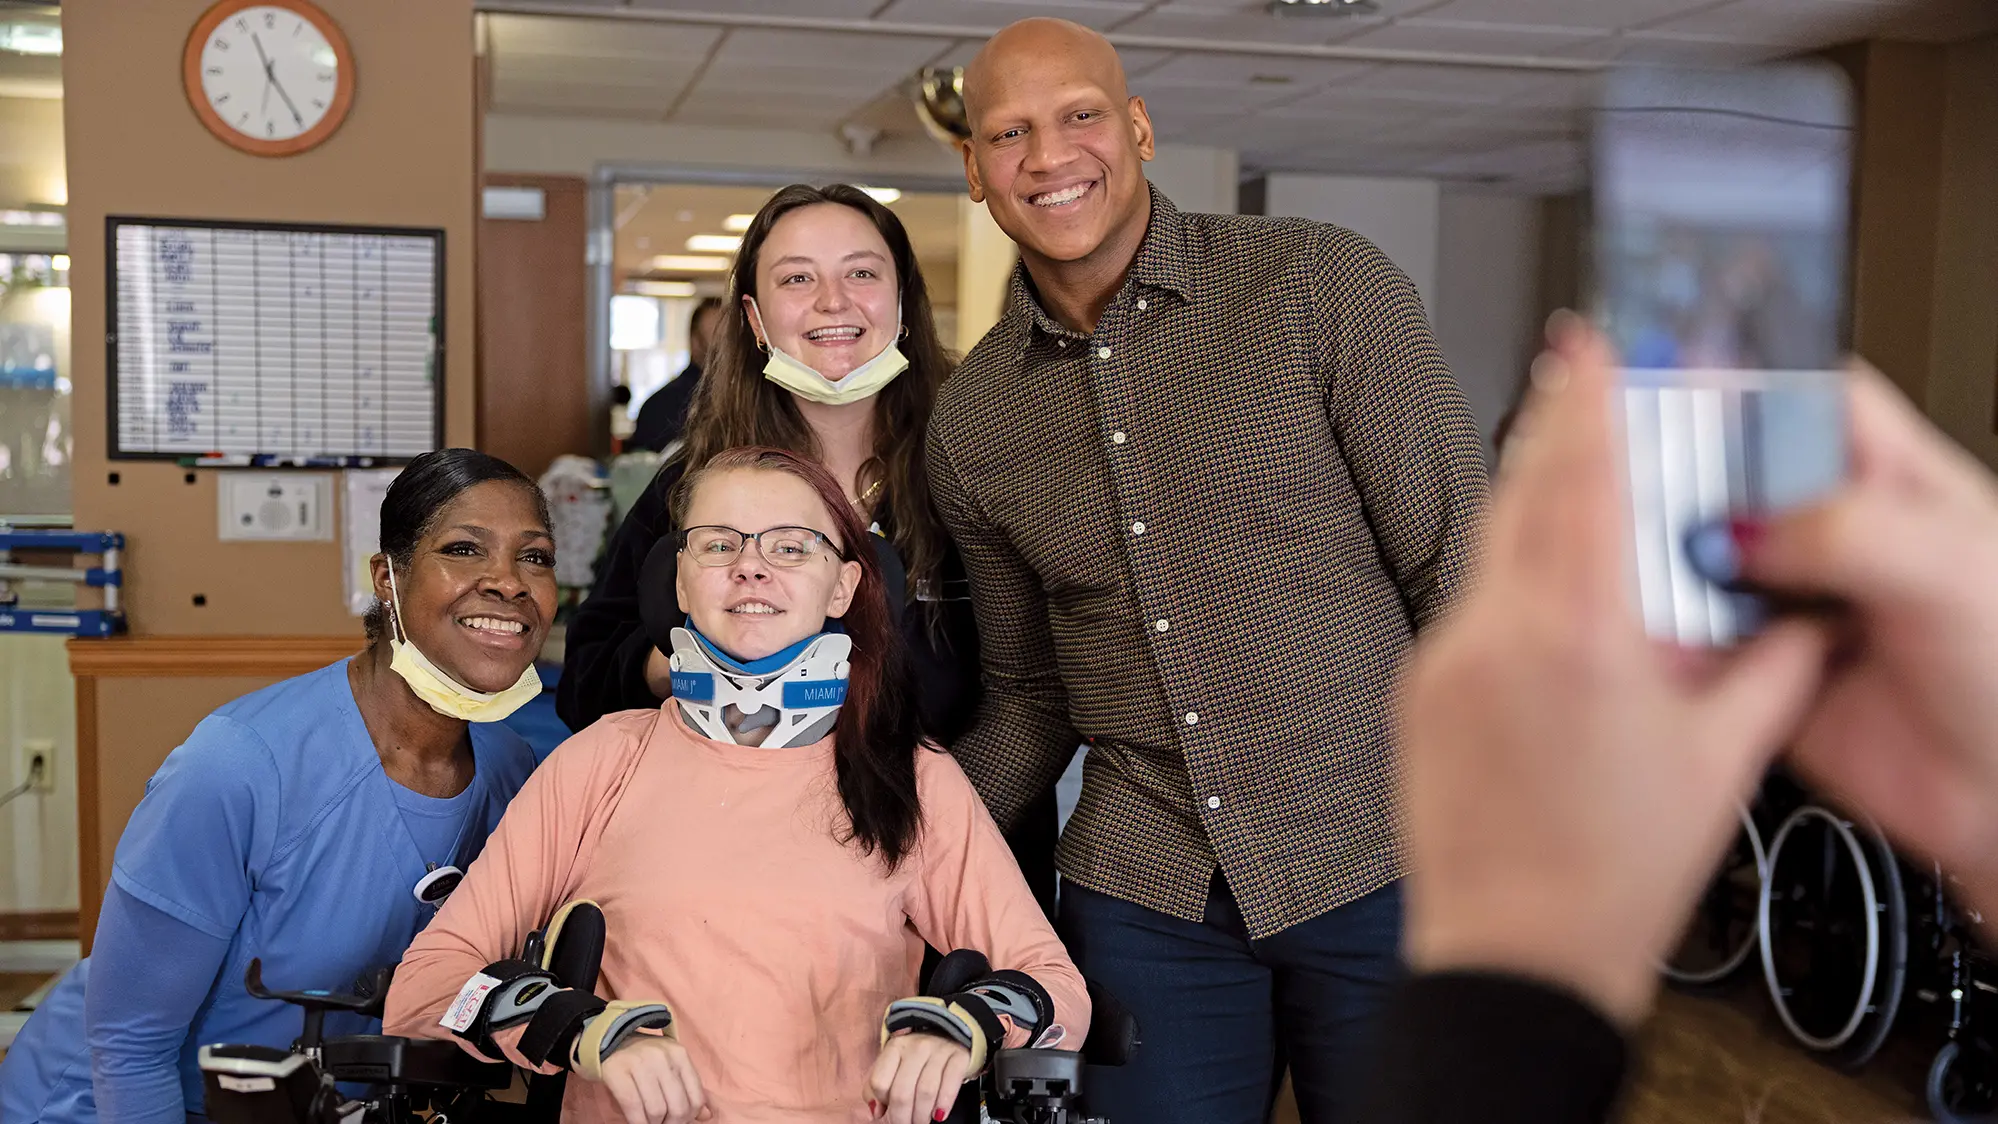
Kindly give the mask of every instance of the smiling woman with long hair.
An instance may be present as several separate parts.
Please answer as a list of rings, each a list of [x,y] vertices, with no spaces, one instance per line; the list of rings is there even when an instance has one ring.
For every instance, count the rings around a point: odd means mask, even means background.
[[[616,710],[654,707],[671,692],[667,657],[644,634],[638,612],[640,574],[649,552],[678,531],[672,513],[686,470],[733,446],[776,446],[825,465],[857,514],[884,566],[889,604],[910,653],[915,682],[912,702],[927,734],[948,748],[968,725],[980,701],[979,642],[961,562],[931,503],[923,440],[939,387],[954,367],[933,322],[928,289],[906,230],[897,215],[855,186],[787,186],[768,199],[744,232],[716,337],[694,399],[684,441],[616,530],[589,597],[569,622],[557,709],[575,731]],[[1017,859],[1045,908],[1053,908],[1056,805],[1051,789],[1027,810],[1010,839]]]

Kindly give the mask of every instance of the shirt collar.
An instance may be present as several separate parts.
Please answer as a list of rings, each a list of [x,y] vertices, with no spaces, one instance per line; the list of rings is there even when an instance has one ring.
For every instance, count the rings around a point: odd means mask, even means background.
[[[1184,214],[1154,185],[1148,182],[1151,210],[1147,230],[1123,286],[1127,290],[1135,286],[1170,292],[1188,301],[1195,297],[1187,266],[1191,258],[1187,245],[1190,232]],[[1082,337],[1050,316],[1040,304],[1024,262],[1017,263],[1010,284],[1009,315],[1020,319],[1028,326],[1057,337],[1076,338]]]

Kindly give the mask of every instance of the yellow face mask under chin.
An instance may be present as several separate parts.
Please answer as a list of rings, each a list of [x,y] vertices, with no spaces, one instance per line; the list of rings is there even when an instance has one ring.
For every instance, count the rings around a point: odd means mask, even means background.
[[[766,336],[762,341],[769,354],[763,373],[766,378],[802,398],[827,405],[841,405],[865,399],[877,394],[908,367],[909,363],[893,337],[882,351],[837,381],[828,379],[818,371],[782,350]],[[898,313],[897,339],[902,332]],[[753,296],[750,300],[751,308],[756,308]],[[757,308],[759,325],[762,318]]]
[[[540,694],[542,685],[532,661],[513,685],[497,693],[478,692],[459,684],[430,661],[401,631],[399,594],[396,589],[393,561],[389,564],[392,601],[391,670],[403,679],[413,693],[440,714],[470,722],[497,722],[509,716]]]

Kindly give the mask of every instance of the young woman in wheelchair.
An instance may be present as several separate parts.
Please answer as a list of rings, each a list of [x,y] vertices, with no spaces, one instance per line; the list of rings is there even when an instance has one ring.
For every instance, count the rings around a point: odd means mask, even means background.
[[[862,524],[831,474],[808,459],[776,449],[731,449],[695,469],[672,523],[682,530],[653,549],[641,578],[641,610],[653,641],[672,656],[674,697],[657,709],[610,714],[561,746],[524,788],[460,889],[406,954],[388,998],[388,1033],[459,1038],[472,1053],[548,1072],[571,1070],[564,1120],[650,1124],[941,1120],[967,1081],[1002,1047],[1082,1043],[1091,1011],[1083,983],[1017,868],[1002,837],[954,761],[922,738],[878,567]],[[600,906],[607,932],[597,997],[568,989],[519,956],[529,934],[578,899]],[[945,996],[915,996],[924,944],[983,952],[995,970]]]
[[[555,609],[554,553],[545,504],[533,481],[502,461],[469,449],[447,449],[419,456],[404,469],[384,498],[367,647],[356,656],[231,701],[204,719],[153,775],[119,842],[91,956],[64,977],[31,1017],[0,1064],[0,1119],[9,1124],[179,1124],[202,1113],[203,1091],[195,1053],[202,1043],[233,1042],[284,1048],[300,1031],[297,1009],[253,998],[244,990],[245,969],[255,957],[275,987],[343,989],[362,974],[394,963],[475,855],[536,763],[528,745],[497,721],[540,690],[532,669]],[[339,1014],[327,1023],[330,1034],[367,1033],[374,1020]]]

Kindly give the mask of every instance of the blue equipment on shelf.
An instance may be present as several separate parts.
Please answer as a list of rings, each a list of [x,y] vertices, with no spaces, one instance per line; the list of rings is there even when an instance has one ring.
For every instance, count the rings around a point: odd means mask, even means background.
[[[125,620],[120,605],[123,578],[119,560],[126,541],[121,533],[19,528],[0,523],[0,631],[51,633],[100,638],[125,631]],[[25,580],[66,581],[102,590],[103,607],[95,609],[27,609],[17,607],[12,581]],[[85,568],[33,565],[13,562],[11,552],[16,551],[59,551],[101,555],[101,566]]]

